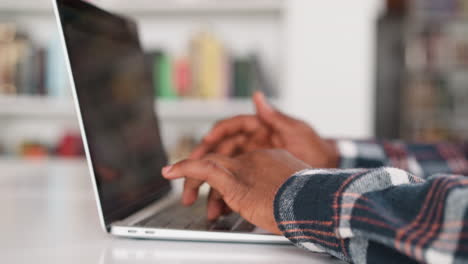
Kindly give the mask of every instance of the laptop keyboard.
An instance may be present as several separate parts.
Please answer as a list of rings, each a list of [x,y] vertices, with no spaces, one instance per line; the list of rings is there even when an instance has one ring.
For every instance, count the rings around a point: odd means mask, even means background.
[[[182,229],[204,231],[224,231],[245,232],[249,232],[253,230],[255,226],[246,221],[237,214],[233,213],[229,215],[220,217],[217,221],[208,221],[206,214],[206,199],[199,199],[192,207],[186,207],[178,203],[176,203],[136,224],[136,226],[175,229]]]

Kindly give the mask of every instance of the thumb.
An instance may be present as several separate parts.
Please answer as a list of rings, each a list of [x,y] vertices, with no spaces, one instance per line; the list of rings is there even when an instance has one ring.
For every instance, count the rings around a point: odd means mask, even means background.
[[[267,101],[263,93],[259,92],[255,92],[253,99],[256,109],[257,115],[259,119],[272,128],[278,131],[282,131],[286,130],[289,126],[290,122],[290,118],[272,107]]]

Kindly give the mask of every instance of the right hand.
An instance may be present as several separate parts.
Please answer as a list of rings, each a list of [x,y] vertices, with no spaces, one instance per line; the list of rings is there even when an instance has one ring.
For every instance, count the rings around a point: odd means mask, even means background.
[[[205,137],[200,145],[195,149],[190,158],[193,159],[199,159],[210,153],[220,154],[227,156],[234,156],[261,149],[269,149],[273,148],[286,150],[299,159],[311,166],[317,168],[336,168],[338,165],[338,154],[335,146],[333,142],[322,139],[311,127],[304,122],[288,116],[276,110],[269,105],[262,93],[258,92],[254,94],[253,100],[257,111],[256,115],[245,115],[235,117],[218,122],[210,132]]]
[[[184,201],[186,205],[192,205],[198,198],[199,187],[206,182],[212,187],[207,208],[208,219],[213,220],[223,214],[226,206],[238,213],[251,223],[275,234],[280,234],[274,216],[273,202],[277,191],[283,183],[295,173],[311,167],[299,160],[284,150],[259,150],[232,158],[221,155],[208,155],[202,159],[196,160],[186,160],[164,168],[162,172],[164,177],[171,180],[185,178],[184,197],[188,194],[190,198]]]

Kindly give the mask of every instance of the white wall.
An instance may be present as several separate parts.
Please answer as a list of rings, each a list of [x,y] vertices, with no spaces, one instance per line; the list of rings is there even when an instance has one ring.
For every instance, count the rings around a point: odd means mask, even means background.
[[[324,136],[339,137],[367,138],[373,136],[373,125],[374,47],[375,20],[381,5],[381,0],[344,1],[340,0],[314,1],[306,0],[289,0],[286,18],[286,35],[287,44],[286,55],[286,66],[287,72],[284,78],[283,100],[282,107],[290,113],[306,120],[315,126]]]

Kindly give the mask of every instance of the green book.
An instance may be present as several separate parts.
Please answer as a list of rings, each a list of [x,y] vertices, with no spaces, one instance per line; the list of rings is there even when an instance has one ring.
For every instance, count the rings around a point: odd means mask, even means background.
[[[249,97],[252,93],[252,75],[251,64],[248,59],[235,59],[232,68],[233,72],[232,77],[233,75],[233,88],[234,86],[233,95],[235,97],[242,98]]]
[[[157,97],[166,99],[173,98],[177,97],[174,87],[173,80],[173,72],[172,65],[170,57],[166,54],[162,53],[158,53],[154,58],[153,76],[155,84],[155,88]]]

